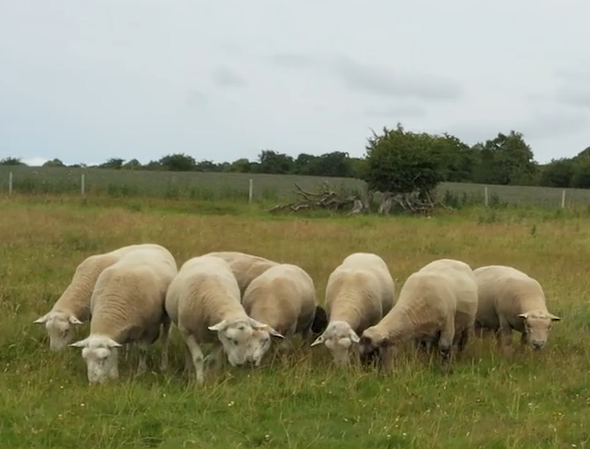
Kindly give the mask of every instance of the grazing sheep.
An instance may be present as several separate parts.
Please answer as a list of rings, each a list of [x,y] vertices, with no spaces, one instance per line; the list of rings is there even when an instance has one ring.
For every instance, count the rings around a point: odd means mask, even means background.
[[[550,313],[547,308],[545,294],[539,282],[521,271],[509,266],[493,265],[478,268],[474,271],[478,287],[479,304],[476,317],[476,327],[491,330],[497,333],[498,343],[504,348],[511,345],[513,329],[521,334],[521,341],[523,345],[529,343],[533,349],[538,350],[545,346],[553,321],[560,321],[561,318]]]
[[[44,324],[50,340],[50,348],[53,352],[62,350],[73,338],[73,327],[82,324],[90,319],[90,299],[97,279],[103,270],[120,260],[123,256],[136,249],[158,247],[154,244],[139,244],[126,246],[110,252],[90,256],[80,263],[76,269],[70,284],[48,313],[34,321],[34,324]]]
[[[458,301],[455,319],[455,336],[453,345],[457,347],[459,353],[463,351],[473,333],[474,329],[477,306],[477,302],[474,304],[471,296],[457,295]],[[453,270],[454,269],[465,274],[475,280],[475,275],[473,269],[466,263],[461,261],[450,259],[440,259],[432,262],[423,267],[420,271],[425,272],[433,271],[437,272],[442,268]],[[432,345],[436,346],[438,343],[438,338],[427,338],[417,339],[427,348]]]
[[[473,328],[477,306],[477,285],[473,271],[469,265],[463,262],[449,259],[441,259],[431,263],[409,276],[402,288],[397,302],[391,310],[378,324],[368,328],[363,332],[359,345],[361,357],[364,363],[376,360],[382,362],[382,367],[388,365],[401,344],[409,340],[423,339],[437,342],[441,366],[445,369],[449,367],[453,344],[457,344],[460,352],[464,349]]]
[[[395,301],[395,285],[386,263],[378,255],[367,253],[353,253],[344,259],[342,263],[330,275],[326,287],[325,302],[329,320],[326,330],[311,345],[312,347],[323,343],[331,352],[336,363],[342,365],[348,363],[350,351],[354,344],[359,342],[359,336],[367,327],[377,324],[391,309]]]
[[[277,265],[279,263],[262,257],[239,252],[225,251],[227,252],[212,252],[204,255],[217,257],[222,259],[228,263],[238,283],[241,297],[242,298],[250,282],[270,268]]]
[[[246,313],[257,321],[268,325],[269,329],[255,331],[252,343],[254,348],[250,353],[250,361],[259,366],[262,359],[271,346],[271,335],[284,339],[284,343],[288,343],[295,334],[300,334],[305,342],[310,343],[313,336],[313,327],[316,310],[316,294],[313,280],[302,268],[291,264],[280,264],[269,269],[252,281],[244,293],[243,304]]]
[[[146,371],[147,347],[157,340],[162,326],[162,369],[166,368],[168,356],[167,349],[170,320],[165,313],[164,304],[167,289],[177,272],[176,261],[169,251],[158,245],[150,247],[140,248],[128,253],[117,262],[104,270],[98,277],[91,300],[90,336],[69,346],[83,348],[82,356],[86,362],[89,383],[102,383],[109,379],[118,378],[118,350],[123,344],[137,343],[139,350],[138,375]]]
[[[197,382],[202,383],[204,379],[204,366],[205,360],[200,345],[206,343],[215,343],[215,347],[206,359],[218,366],[224,350],[231,365],[236,366],[244,365],[248,360],[248,353],[250,349],[253,332],[260,329],[268,329],[267,325],[258,322],[247,315],[241,303],[239,286],[229,264],[221,258],[209,255],[204,255],[187,260],[170,285],[166,297],[165,307],[168,315],[178,328],[185,341],[187,349],[186,368],[192,362],[195,368]]]

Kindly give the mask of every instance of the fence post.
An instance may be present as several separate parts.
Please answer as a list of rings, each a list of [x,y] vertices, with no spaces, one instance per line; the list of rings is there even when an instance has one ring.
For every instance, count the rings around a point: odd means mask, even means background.
[[[85,194],[85,175],[83,172],[81,175],[81,195],[84,196]]]
[[[489,203],[488,188],[487,186],[484,186],[484,201],[485,207],[488,207]]]
[[[249,179],[249,191],[248,202],[250,203],[252,202],[253,194],[253,179]]]
[[[12,195],[13,189],[13,173],[11,172],[9,172],[8,189],[9,196],[10,195]]]
[[[565,208],[566,192],[566,191],[564,188],[562,191],[561,204],[561,208]]]

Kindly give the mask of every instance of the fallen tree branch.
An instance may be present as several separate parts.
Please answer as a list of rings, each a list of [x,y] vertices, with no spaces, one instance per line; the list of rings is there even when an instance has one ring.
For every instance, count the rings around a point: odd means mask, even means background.
[[[356,215],[368,209],[368,202],[361,198],[355,195],[347,197],[342,197],[337,193],[333,191],[328,182],[325,181],[320,184],[318,192],[308,192],[301,188],[298,184],[294,183],[295,189],[294,193],[298,197],[296,201],[288,204],[276,205],[268,211],[273,212],[287,210],[294,212],[305,209],[320,209],[336,211],[341,211],[347,208],[352,208],[348,215]]]

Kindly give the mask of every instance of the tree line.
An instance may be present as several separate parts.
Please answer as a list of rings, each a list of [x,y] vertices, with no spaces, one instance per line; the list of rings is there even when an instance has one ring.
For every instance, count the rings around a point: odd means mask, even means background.
[[[196,160],[193,156],[182,153],[170,154],[144,164],[135,159],[110,158],[103,163],[88,168],[127,170],[263,173],[270,174],[291,174],[328,177],[355,178],[365,180],[373,190],[398,192],[430,189],[442,182],[464,182],[497,185],[534,185],[552,187],[590,188],[590,146],[572,158],[553,159],[550,163],[542,165],[535,161],[533,152],[521,133],[512,130],[508,133],[499,133],[493,138],[470,146],[454,136],[447,133],[440,135],[408,131],[399,123],[396,128],[389,129],[385,126],[380,134],[374,132],[367,140],[365,157],[360,158],[350,157],[349,153],[336,151],[319,155],[302,153],[295,157],[272,150],[262,150],[254,162],[244,158],[229,162],[216,163],[210,160]],[[8,157],[0,161],[0,165],[25,165],[19,158]],[[48,167],[67,167],[60,159],[53,159],[42,164]],[[86,167],[82,163],[68,167]]]

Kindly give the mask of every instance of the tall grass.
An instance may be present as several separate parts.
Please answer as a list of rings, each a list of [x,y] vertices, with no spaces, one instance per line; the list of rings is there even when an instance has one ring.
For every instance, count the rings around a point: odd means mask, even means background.
[[[571,211],[500,208],[452,213],[431,219],[416,217],[299,218],[249,214],[237,216],[204,215],[180,208],[187,201],[154,199],[149,207],[130,209],[133,199],[95,199],[109,204],[93,208],[94,198],[83,206],[67,198],[17,197],[12,200],[0,197],[0,279],[0,386],[0,447],[26,449],[88,447],[100,449],[255,448],[334,449],[381,448],[449,449],[464,448],[585,448],[590,444],[590,382],[587,374],[590,355],[590,279],[587,275],[587,246],[590,236],[587,219]],[[528,272],[543,284],[550,310],[563,319],[554,325],[547,345],[540,353],[518,348],[516,335],[513,350],[502,356],[492,339],[473,339],[464,356],[453,361],[454,373],[444,377],[430,360],[403,350],[392,373],[381,374],[371,370],[334,368],[325,347],[300,347],[298,340],[283,355],[269,356],[259,369],[245,370],[225,366],[208,376],[204,385],[198,388],[183,370],[184,346],[174,327],[170,366],[166,372],[158,371],[159,343],[150,348],[150,372],[136,377],[137,357],[133,350],[129,360],[120,357],[120,379],[101,386],[87,385],[86,368],[79,349],[67,348],[59,353],[50,353],[44,329],[32,322],[48,310],[70,282],[77,264],[89,255],[138,242],[157,242],[167,247],[181,264],[191,257],[211,251],[228,250],[242,251],[301,266],[312,276],[321,303],[329,274],[345,256],[356,251],[376,252],[387,262],[399,291],[408,275],[434,259],[448,257],[464,260],[474,267],[489,264],[509,264]],[[76,338],[83,338],[89,331],[87,323],[76,330]]]

